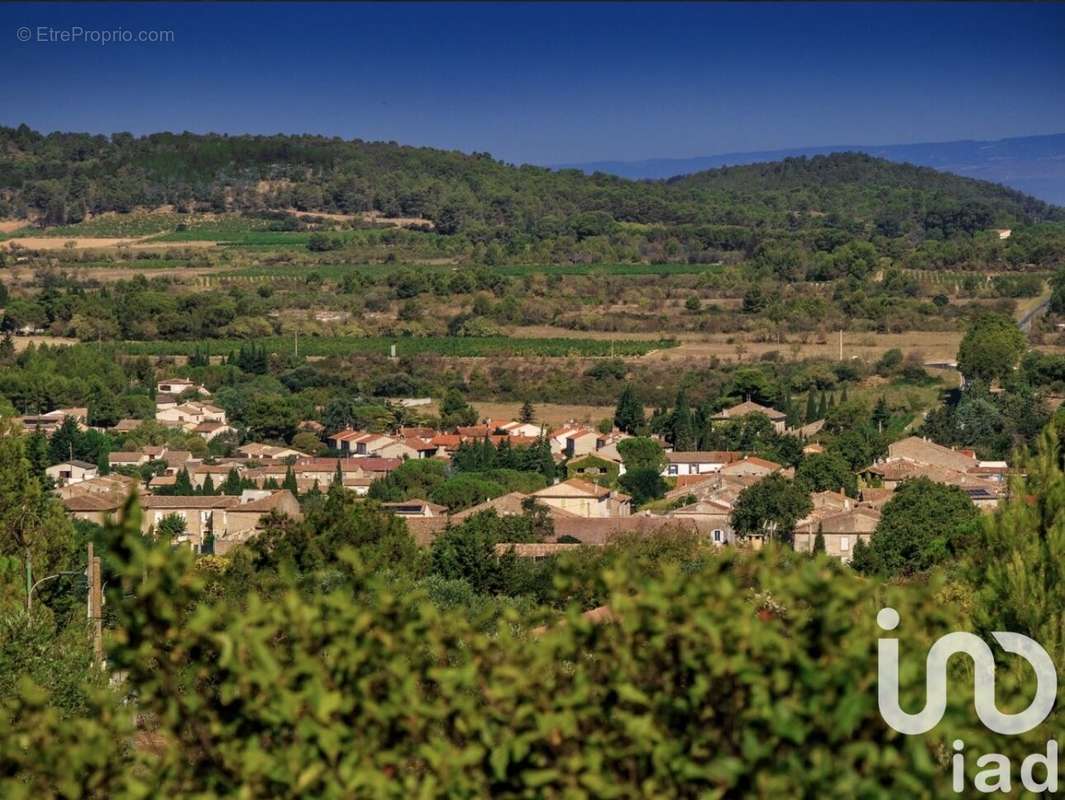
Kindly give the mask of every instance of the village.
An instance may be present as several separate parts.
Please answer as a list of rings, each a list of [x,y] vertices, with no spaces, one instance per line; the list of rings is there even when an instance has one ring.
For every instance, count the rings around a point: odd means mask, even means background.
[[[809,491],[809,509],[789,531],[774,531],[772,525],[740,535],[733,526],[734,508],[743,491],[774,475],[792,481],[797,470],[745,451],[675,451],[660,437],[649,437],[661,447],[660,472],[665,494],[648,508],[637,508],[618,482],[626,473],[625,440],[635,438],[616,429],[604,432],[577,422],[552,429],[532,421],[486,420],[445,430],[424,426],[400,427],[386,434],[347,428],[329,432],[319,420],[303,420],[297,428],[319,446],[309,453],[289,445],[246,441],[224,456],[194,455],[192,450],[153,445],[108,453],[105,465],[71,459],[45,468],[69,516],[98,524],[119,513],[131,494],[137,494],[145,534],[176,524],[174,541],[201,553],[223,554],[252,537],[275,515],[301,518],[300,499],[338,486],[360,498],[408,461],[433,460],[449,465],[458,450],[475,445],[521,449],[546,444],[556,468],[554,480],[535,492],[510,491],[467,507],[453,508],[420,496],[381,503],[384,510],[403,518],[414,540],[424,547],[452,526],[486,510],[501,516],[527,514],[534,505],[550,517],[554,540],[535,543],[497,543],[497,550],[539,558],[580,546],[602,546],[621,536],[685,530],[716,546],[738,545],[758,548],[775,533],[802,553],[817,549],[848,563],[860,541],[867,544],[879,525],[883,509],[902,482],[920,478],[960,489],[981,511],[992,511],[1007,494],[1008,463],[978,459],[972,450],[949,448],[912,434],[889,444],[885,456],[856,470],[856,491]],[[201,438],[205,444],[220,436],[237,434],[206,388],[183,378],[167,378],[156,384],[156,424]],[[825,453],[819,439],[824,420],[788,429],[785,413],[749,400],[721,410],[711,420],[715,426],[762,419],[774,432],[799,439],[804,458]],[[86,408],[69,408],[18,418],[25,432],[52,436],[65,422],[87,431]],[[145,422],[124,418],[110,432],[129,435]]]

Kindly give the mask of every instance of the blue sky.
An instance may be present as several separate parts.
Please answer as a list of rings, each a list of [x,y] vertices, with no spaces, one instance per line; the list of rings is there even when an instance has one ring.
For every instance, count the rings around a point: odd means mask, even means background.
[[[540,163],[705,155],[733,151],[834,144],[888,144],[1065,132],[1065,5],[1057,4],[608,4],[100,4],[15,4],[0,5],[0,68],[5,76],[0,92],[0,124],[27,123],[40,130],[132,131],[309,132],[492,153],[509,161]],[[37,29],[71,27],[108,30],[173,30],[173,44],[99,44],[37,41]],[[31,42],[17,41],[21,26],[34,31]]]

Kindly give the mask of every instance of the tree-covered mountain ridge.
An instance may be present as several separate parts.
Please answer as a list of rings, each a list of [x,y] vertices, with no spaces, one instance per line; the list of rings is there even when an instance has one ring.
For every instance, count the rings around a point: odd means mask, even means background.
[[[180,211],[207,210],[252,211],[275,208],[338,213],[378,212],[384,216],[429,218],[441,233],[509,230],[547,239],[572,226],[581,214],[587,236],[615,223],[675,226],[710,225],[792,233],[806,229],[838,228],[851,234],[936,239],[985,229],[1065,220],[1064,210],[1003,186],[856,153],[843,153],[716,169],[664,181],[634,181],[607,175],[503,163],[488,155],[310,135],[132,134],[38,133],[25,126],[0,129],[0,217],[31,217],[46,225],[77,222],[92,214],[173,205]]]

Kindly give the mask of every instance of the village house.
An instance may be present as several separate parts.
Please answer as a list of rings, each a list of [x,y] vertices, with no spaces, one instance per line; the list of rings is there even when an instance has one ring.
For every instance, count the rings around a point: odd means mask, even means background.
[[[838,558],[845,563],[849,562],[853,556],[853,548],[860,539],[868,544],[879,523],[881,515],[879,510],[862,505],[853,505],[845,510],[832,511],[823,515],[816,514],[797,524],[794,532],[793,545],[798,552],[812,552],[818,533],[823,537],[826,555]]]
[[[762,478],[781,472],[782,468],[780,464],[755,456],[748,455],[723,465],[718,471],[723,475],[732,476],[750,476]]]
[[[88,494],[107,495],[116,495],[120,504],[139,486],[140,482],[137,478],[114,473],[107,475],[101,475],[75,483],[70,483],[57,487],[56,493],[63,500]]]
[[[113,451],[108,456],[108,463],[111,468],[128,467],[136,468],[147,464],[150,458],[146,453],[138,451]]]
[[[189,432],[193,431],[199,425],[206,422],[217,422],[225,424],[227,422],[225,411],[217,406],[200,402],[191,401],[165,409],[157,409],[156,420],[161,423],[173,427],[179,427]]]
[[[671,451],[665,453],[666,465],[662,472],[663,476],[672,477],[709,474],[718,472],[725,466],[740,459],[740,454],[732,451]]]
[[[410,499],[410,500],[382,503],[383,509],[398,516],[409,517],[436,517],[445,516],[447,512],[447,506],[435,504],[423,499]]]
[[[710,418],[712,423],[735,421],[752,414],[761,414],[768,417],[774,429],[779,433],[784,433],[786,428],[786,414],[776,410],[748,400],[726,409],[721,410]]]
[[[381,434],[364,432],[350,429],[346,429],[327,438],[332,447],[343,455],[360,456],[376,455],[382,449],[399,443],[397,439]]]
[[[253,493],[240,496],[164,496],[148,495],[140,499],[142,510],[142,531],[148,533],[169,515],[176,515],[185,521],[186,532],[180,541],[198,551],[202,550],[209,537],[213,539],[216,546],[220,543],[232,545],[234,539],[243,541],[258,530],[262,520],[272,512],[286,513],[299,519],[299,504],[291,494],[283,489],[268,495]]]
[[[71,460],[47,467],[44,472],[59,486],[78,483],[98,477],[99,471],[97,465],[77,460]]]
[[[629,516],[631,512],[631,501],[628,496],[587,481],[576,479],[570,479],[533,493],[533,497],[547,505],[584,517],[620,517]]]
[[[204,421],[192,428],[191,432],[197,434],[206,441],[209,442],[219,436],[237,434],[237,429],[225,422],[213,421]]]
[[[566,464],[567,477],[587,480],[598,483],[611,483],[624,473],[624,466],[620,461],[605,457],[601,454],[601,450],[568,460]]]
[[[942,467],[963,472],[967,472],[978,467],[980,463],[971,450],[956,450],[917,436],[910,436],[889,445],[886,462],[901,460]]]
[[[225,511],[226,528],[220,535],[216,534],[213,548],[216,554],[223,555],[237,545],[247,541],[262,530],[264,520],[272,514],[280,514],[296,520],[302,519],[302,513],[297,499],[287,490],[275,491],[246,491],[242,493],[239,504],[228,507]]]
[[[712,544],[719,546],[726,544],[733,543],[735,538],[731,523],[732,504],[724,499],[709,497],[685,505],[671,511],[668,516],[682,520],[690,520],[701,523],[700,528],[709,530],[709,539]]]
[[[110,430],[115,433],[122,434],[126,434],[134,431],[144,424],[144,420],[129,418],[123,418],[116,423]]]
[[[597,444],[600,434],[589,428],[578,426],[570,426],[561,428],[551,432],[549,441],[552,452],[561,454],[568,458],[573,458],[594,452],[597,448]]]
[[[200,397],[210,397],[211,393],[204,387],[189,380],[182,378],[171,378],[158,381],[156,387],[157,393],[173,395],[177,397],[191,390],[196,392]]]
[[[61,499],[62,505],[71,518],[103,525],[109,516],[114,516],[124,504],[126,498],[116,493],[84,493]]]
[[[269,461],[280,462],[309,457],[306,453],[290,448],[257,443],[247,443],[236,448],[237,455],[247,460],[263,462]]]
[[[14,418],[22,425],[24,432],[29,434],[38,431],[49,437],[62,426],[67,417],[72,417],[76,422],[79,430],[86,430],[88,413],[87,408],[83,407],[74,407],[72,408],[60,408],[43,414],[18,417]]]
[[[497,430],[510,436],[520,436],[532,438],[538,438],[544,433],[544,426],[531,423],[524,423],[516,421],[510,421],[502,424],[498,426]]]

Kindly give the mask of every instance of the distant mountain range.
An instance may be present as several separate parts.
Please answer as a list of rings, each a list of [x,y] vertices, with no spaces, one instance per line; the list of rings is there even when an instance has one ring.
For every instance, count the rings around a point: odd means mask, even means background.
[[[732,153],[683,159],[652,159],[640,161],[609,161],[554,165],[555,169],[574,168],[588,173],[599,172],[635,179],[661,179],[720,167],[774,161],[792,157],[822,155],[841,152],[859,152],[896,162],[905,162],[1006,185],[1052,203],[1065,206],[1065,133],[1059,134],[1001,139],[993,141],[964,140],[947,142],[881,146],[843,145]]]

